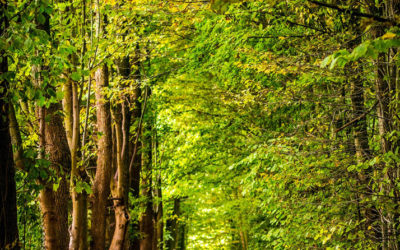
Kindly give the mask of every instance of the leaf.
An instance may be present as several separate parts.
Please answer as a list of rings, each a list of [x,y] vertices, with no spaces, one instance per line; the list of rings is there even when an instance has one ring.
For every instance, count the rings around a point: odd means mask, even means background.
[[[37,16],[37,20],[39,24],[43,24],[47,21],[46,20],[43,14],[39,13]]]
[[[324,68],[329,64],[332,62],[333,56],[331,55],[327,56],[321,63],[321,67]]]
[[[391,32],[387,32],[387,33],[380,37],[383,39],[392,39],[397,36],[397,35]]]
[[[73,72],[71,75],[71,79],[74,81],[79,81],[81,79],[81,75],[77,72]]]
[[[363,43],[355,48],[352,52],[350,56],[351,56],[352,60],[357,60],[362,57],[366,54],[368,50],[368,46],[367,42],[365,43]]]

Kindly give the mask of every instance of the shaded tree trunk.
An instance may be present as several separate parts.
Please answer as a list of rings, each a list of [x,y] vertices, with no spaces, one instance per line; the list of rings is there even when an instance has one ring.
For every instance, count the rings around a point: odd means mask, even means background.
[[[143,130],[142,153],[142,160],[141,183],[141,196],[145,198],[144,204],[145,210],[140,219],[140,229],[141,237],[140,246],[140,250],[152,250],[153,245],[154,231],[154,225],[153,221],[154,215],[153,207],[152,186],[152,158],[151,135],[151,127],[153,127],[148,124],[148,120],[147,123]]]
[[[167,241],[167,246],[169,250],[172,250],[179,249],[181,235],[180,232],[180,226],[178,220],[178,219],[181,215],[180,206],[181,201],[179,197],[174,199],[174,204],[172,218],[167,221],[167,229],[170,233],[171,234],[171,238]]]
[[[130,150],[132,153],[129,165],[129,184],[132,191],[132,196],[136,199],[138,199],[140,194],[139,190],[140,188],[140,179],[142,156],[141,152],[142,144],[140,139],[142,136],[142,128],[141,130],[142,122],[142,105],[140,101],[141,94],[140,83],[140,66],[141,68],[140,59],[140,55],[139,46],[137,43],[135,57],[133,58],[133,62],[136,66],[136,70],[133,77],[136,81],[136,85],[133,92],[131,98],[133,105],[132,118],[132,122],[137,124],[135,137],[135,141],[132,143],[130,143]],[[131,224],[132,231],[134,235],[130,237],[129,248],[131,250],[140,250],[140,240],[138,236],[137,236],[140,231],[139,223],[135,219]]]
[[[6,78],[0,81],[0,87],[2,90],[0,94],[0,173],[0,249],[19,249],[17,219],[16,194],[16,185],[14,177],[15,173],[11,141],[9,127],[7,94],[8,84]],[[7,16],[6,18],[7,1],[5,1],[0,3],[0,33],[3,35],[8,26]],[[8,61],[4,49],[0,53],[1,62],[0,65],[0,75],[5,75],[8,71]]]
[[[156,188],[155,193],[156,199],[154,219],[155,225],[154,224],[155,229],[154,236],[153,245],[153,249],[163,249],[163,227],[164,229],[163,220],[163,206],[162,202],[161,175],[159,174],[157,175],[156,184]]]
[[[378,102],[377,107],[378,127],[381,143],[381,150],[383,154],[390,152],[394,152],[398,146],[398,138],[394,140],[388,136],[394,131],[394,124],[396,113],[392,107],[392,102],[396,99],[395,95],[396,91],[398,70],[396,65],[392,63],[393,56],[397,53],[392,49],[387,53],[380,53],[375,63],[375,88],[376,98]],[[381,177],[383,180],[379,191],[389,195],[391,192],[396,199],[393,201],[395,209],[391,210],[383,209],[379,212],[381,217],[382,249],[399,249],[399,233],[397,228],[400,222],[399,207],[398,201],[400,196],[397,185],[399,166],[396,164],[385,167],[389,170],[383,172]],[[385,0],[379,5],[375,5],[371,2],[369,11],[374,14],[391,19],[395,19],[400,10],[400,1],[396,0]],[[386,27],[382,25],[376,25],[372,30],[372,35],[374,39],[384,35]],[[383,165],[381,169],[386,169]]]

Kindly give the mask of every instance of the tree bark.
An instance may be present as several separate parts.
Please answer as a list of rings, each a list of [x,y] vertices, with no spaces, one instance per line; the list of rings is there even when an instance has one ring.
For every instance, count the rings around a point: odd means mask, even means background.
[[[49,158],[48,159],[51,163],[51,168],[55,173],[59,180],[59,185],[56,191],[53,188],[54,181],[46,183],[44,188],[40,194],[40,204],[44,222],[45,240],[45,245],[46,249],[68,249],[69,234],[68,229],[68,208],[69,192],[68,183],[64,174],[69,172],[71,164],[70,153],[64,128],[62,123],[62,119],[60,115],[60,105],[52,103],[48,109],[43,108],[44,116],[49,118],[49,122],[40,126],[44,126],[44,145],[46,154]],[[43,123],[45,119],[41,119],[40,123]]]
[[[131,116],[129,108],[128,96],[122,96],[123,100],[122,103],[117,105],[118,113],[118,121],[115,122],[117,143],[117,171],[116,173],[117,189],[115,197],[113,197],[115,214],[115,229],[110,249],[117,249],[121,250],[125,248],[126,242],[126,238],[129,220],[128,201],[129,179],[129,138],[130,118]],[[129,57],[126,57],[117,62],[118,70],[119,74],[125,79],[129,79],[130,70]],[[124,83],[123,87],[126,87]]]
[[[45,243],[44,244],[46,249],[68,249],[69,234],[68,229],[68,208],[69,192],[68,183],[66,179],[66,175],[70,170],[71,162],[70,153],[62,118],[60,115],[61,111],[61,105],[52,103],[48,108],[42,107],[38,107],[39,115],[39,131],[40,158],[44,159],[43,152],[47,155],[50,162],[50,167],[59,181],[58,189],[54,190],[52,185],[56,182],[43,180],[45,186],[41,191],[39,196],[41,212],[43,219],[43,225],[45,237]],[[34,78],[36,86],[42,85],[41,73],[46,67],[37,65],[33,67]],[[50,16],[44,12],[45,22],[37,25],[38,29],[45,31],[50,36]],[[48,89],[53,87],[47,84]],[[44,121],[48,119],[48,122]]]
[[[111,119],[110,109],[110,105],[104,92],[104,91],[108,86],[108,67],[103,64],[96,72],[95,79],[96,77],[96,90],[97,122],[98,132],[100,137],[98,141],[98,153],[96,174],[93,185],[93,189],[91,229],[92,241],[91,245],[92,249],[105,249],[106,214],[107,212],[107,202],[110,192],[110,177],[111,173],[112,151]]]

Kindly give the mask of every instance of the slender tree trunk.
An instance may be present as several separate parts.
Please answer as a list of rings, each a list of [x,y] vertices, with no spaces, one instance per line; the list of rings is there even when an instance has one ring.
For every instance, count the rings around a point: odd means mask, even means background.
[[[360,78],[359,73],[355,72],[350,72],[350,74],[356,77],[350,78],[351,92],[351,100],[354,118],[363,117],[358,120],[353,127],[353,134],[357,160],[360,164],[372,158],[369,142],[367,128],[367,120],[365,114],[367,110],[364,103],[364,89],[362,81]],[[382,237],[379,224],[379,215],[375,206],[366,206],[362,211],[366,220],[365,223],[365,232],[370,235],[371,238],[379,239]],[[371,179],[374,169],[370,168],[363,170],[359,175],[359,180],[363,193],[371,193],[372,187]],[[360,199],[365,199],[367,195],[360,195]],[[368,196],[369,200],[372,197]]]
[[[163,249],[163,226],[164,228],[163,221],[163,207],[162,200],[161,177],[160,172],[157,176],[156,182],[157,182],[155,193],[156,198],[155,211],[154,219],[155,223],[155,228],[153,244],[153,249]]]
[[[3,79],[0,83],[0,87],[2,90],[0,96],[0,175],[0,249],[19,249],[18,231],[17,222],[16,191],[16,185],[14,177],[15,173],[10,133],[9,128],[7,94],[8,85],[7,80]],[[8,26],[7,16],[6,18],[7,1],[0,2],[0,33],[3,35]],[[8,72],[8,61],[4,49],[0,53],[1,62],[0,65],[0,76]]]
[[[80,131],[79,128],[80,122],[80,118],[79,114],[80,112],[78,96],[78,86],[76,82],[71,82],[71,92],[65,92],[65,103],[64,107],[72,107],[69,109],[65,110],[65,121],[66,125],[72,133],[66,134],[72,137],[68,138],[71,154],[71,175],[70,182],[72,201],[72,222],[70,236],[69,249],[79,250],[80,249],[87,249],[87,196],[86,191],[77,192],[76,187],[76,183],[85,181],[85,172],[78,167],[78,155]]]
[[[137,123],[135,138],[134,142],[130,144],[131,148],[132,155],[130,156],[129,171],[129,184],[132,191],[132,196],[136,199],[138,199],[140,194],[139,190],[140,188],[140,179],[142,156],[141,152],[142,144],[140,139],[142,136],[142,128],[141,130],[142,122],[142,107],[140,99],[141,95],[140,82],[140,55],[139,46],[137,43],[136,48],[136,52],[133,61],[136,67],[136,71],[134,72],[135,86],[131,99],[133,104],[132,123]],[[135,236],[140,232],[140,227],[138,222],[134,221],[131,225],[133,233],[136,235],[131,237],[132,240],[129,243],[129,250],[140,250],[140,242],[139,237]]]
[[[142,161],[141,184],[141,196],[145,198],[144,204],[145,210],[140,219],[140,231],[142,236],[140,243],[140,250],[152,250],[152,244],[154,232],[154,225],[153,221],[154,215],[153,207],[152,186],[152,161],[151,132],[152,126],[149,125],[148,120],[147,123],[143,130],[142,153]]]

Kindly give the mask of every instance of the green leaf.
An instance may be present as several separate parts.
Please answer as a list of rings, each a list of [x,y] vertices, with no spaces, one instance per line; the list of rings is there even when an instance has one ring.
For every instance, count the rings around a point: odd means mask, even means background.
[[[37,16],[37,20],[39,24],[43,24],[47,21],[46,20],[45,16],[41,13],[40,12]]]
[[[327,56],[321,63],[321,67],[324,68],[329,64],[330,64],[333,58],[333,56],[331,55],[329,56]]]
[[[77,72],[73,72],[71,75],[71,79],[74,81],[79,81],[81,79],[81,75]]]

